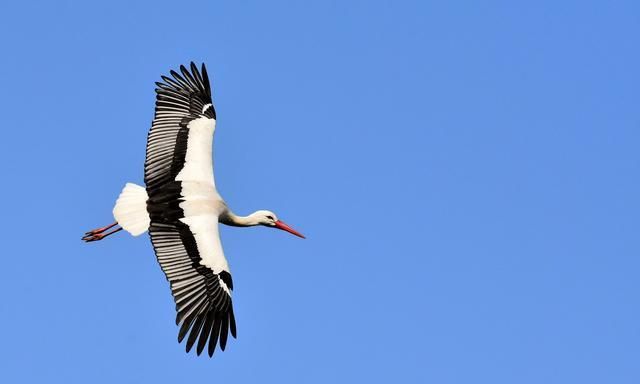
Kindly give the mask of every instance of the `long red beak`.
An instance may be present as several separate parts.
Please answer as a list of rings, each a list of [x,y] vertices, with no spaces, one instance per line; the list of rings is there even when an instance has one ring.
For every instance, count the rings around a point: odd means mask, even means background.
[[[286,231],[292,234],[301,238],[305,239],[305,236],[298,232],[282,221],[280,220],[279,220],[275,222],[275,227],[282,230]]]

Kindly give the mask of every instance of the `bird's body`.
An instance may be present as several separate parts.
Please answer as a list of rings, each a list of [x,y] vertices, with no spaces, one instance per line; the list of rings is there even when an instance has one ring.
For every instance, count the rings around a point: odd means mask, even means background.
[[[178,338],[180,342],[188,335],[186,349],[190,350],[197,341],[197,354],[201,353],[208,343],[208,354],[212,357],[217,343],[224,351],[229,333],[236,338],[236,327],[231,297],[233,286],[230,270],[219,237],[218,223],[234,226],[262,225],[282,229],[298,236],[303,236],[278,219],[273,212],[261,210],[247,216],[237,216],[228,207],[216,189],[213,171],[212,152],[216,119],[207,72],[204,64],[201,71],[191,62],[191,72],[181,65],[181,75],[171,70],[172,77],[161,76],[163,81],[157,83],[155,116],[148,136],[145,166],[145,188],[128,182],[119,196],[113,211],[117,223],[88,232],[83,239],[87,241],[99,240],[122,229],[136,236],[148,231],[159,263],[170,283],[177,310],[176,322],[180,327]],[[117,224],[121,226],[108,233]]]

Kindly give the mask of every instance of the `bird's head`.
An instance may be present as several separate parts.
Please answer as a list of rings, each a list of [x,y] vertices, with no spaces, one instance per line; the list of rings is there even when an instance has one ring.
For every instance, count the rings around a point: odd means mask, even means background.
[[[304,239],[306,237],[298,232],[282,221],[278,219],[275,213],[267,210],[260,210],[253,213],[252,215],[255,219],[259,225],[280,229],[288,232],[296,236],[300,237]]]

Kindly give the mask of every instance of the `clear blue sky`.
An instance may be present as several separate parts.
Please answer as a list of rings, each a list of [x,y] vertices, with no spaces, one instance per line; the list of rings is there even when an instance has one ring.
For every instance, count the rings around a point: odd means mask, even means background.
[[[640,6],[637,1],[548,1],[528,2],[496,1],[314,1],[88,2],[2,2],[0,9],[2,139],[0,149],[3,179],[3,246],[0,365],[5,382],[122,383],[155,382],[268,383],[640,383],[640,235],[640,52]],[[208,63],[218,112],[215,158],[218,189],[238,214],[269,208],[309,237],[306,241],[267,228],[221,229],[236,288],[234,294],[239,338],[212,359],[187,355],[177,342],[173,300],[146,235],[137,239],[122,234],[102,243],[84,244],[79,239],[85,230],[110,222],[113,203],[125,181],[142,182],[145,141],[153,111],[153,83],[162,73],[192,60]]]

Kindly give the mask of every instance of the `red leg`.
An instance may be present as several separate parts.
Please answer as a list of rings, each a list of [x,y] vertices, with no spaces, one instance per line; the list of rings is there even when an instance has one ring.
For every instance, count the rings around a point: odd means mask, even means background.
[[[117,222],[115,222],[111,224],[110,225],[92,230],[85,233],[85,235],[92,235],[101,233],[117,225]]]
[[[101,231],[96,233],[92,233],[88,232],[82,239],[86,242],[90,242],[97,241],[101,240],[108,236],[118,232],[122,230],[124,228],[120,227],[110,232],[105,233],[104,231],[107,229],[112,227],[118,223],[115,223]]]

